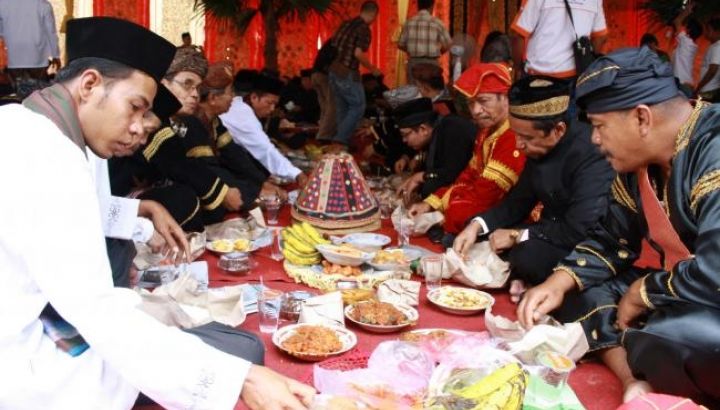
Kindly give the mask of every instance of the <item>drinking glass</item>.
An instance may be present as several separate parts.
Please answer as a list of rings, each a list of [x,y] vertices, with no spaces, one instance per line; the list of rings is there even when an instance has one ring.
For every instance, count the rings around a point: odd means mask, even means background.
[[[279,261],[285,258],[282,252],[281,241],[280,229],[273,229],[272,232],[273,238],[271,246],[271,258],[276,261]]]
[[[398,235],[398,246],[403,247],[410,244],[410,238],[412,233],[414,229],[414,221],[410,218],[403,216],[401,216],[399,224]]]
[[[274,289],[264,288],[258,296],[259,329],[261,333],[273,334],[277,329],[282,301],[283,292]]]
[[[443,257],[438,255],[429,255],[421,258],[421,265],[425,278],[426,290],[431,291],[440,287],[442,279],[444,264]]]
[[[262,200],[264,208],[265,208],[266,220],[269,225],[278,225],[278,219],[279,211],[281,207],[281,202],[278,196],[273,196],[271,197],[266,197]]]

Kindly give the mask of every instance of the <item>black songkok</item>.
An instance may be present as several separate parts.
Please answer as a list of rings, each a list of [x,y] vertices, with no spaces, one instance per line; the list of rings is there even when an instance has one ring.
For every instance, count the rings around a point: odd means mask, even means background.
[[[236,94],[242,94],[250,92],[253,88],[253,84],[255,79],[258,74],[257,70],[247,69],[242,69],[237,72],[233,80],[233,88]]]
[[[579,107],[588,113],[599,113],[623,110],[633,108],[641,104],[652,105],[666,101],[679,95],[672,69],[669,63],[662,62],[656,53],[646,47],[621,49],[598,59],[578,78],[576,88],[576,96]]]
[[[405,102],[393,110],[393,117],[398,128],[410,128],[425,123],[433,124],[437,116],[433,109],[432,101],[428,98],[419,98]]]
[[[251,92],[272,94],[278,96],[281,94],[284,84],[278,79],[262,73],[258,73],[253,80]]]
[[[102,58],[121,63],[133,68],[144,72],[159,82],[165,74],[175,54],[175,46],[160,36],[134,23],[124,20],[108,17],[91,17],[68,20],[66,34],[66,45],[68,62],[81,58],[89,57]]]
[[[162,123],[167,123],[170,117],[174,115],[182,106],[182,105],[177,99],[163,84],[159,84],[156,95],[153,101],[153,105],[152,112],[160,119]]]
[[[537,120],[552,118],[565,113],[567,111],[570,101],[570,85],[568,81],[545,76],[527,76],[515,82],[512,86],[508,93],[509,103],[509,111],[512,116],[520,119]]]

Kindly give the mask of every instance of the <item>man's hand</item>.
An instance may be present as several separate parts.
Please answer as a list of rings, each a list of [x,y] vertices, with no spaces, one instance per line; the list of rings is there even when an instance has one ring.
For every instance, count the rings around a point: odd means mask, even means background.
[[[410,160],[408,156],[406,155],[402,155],[394,164],[394,172],[397,174],[401,174],[408,166]]]
[[[623,296],[618,304],[617,321],[620,330],[625,330],[636,325],[637,320],[649,310],[647,306],[644,302],[641,296],[641,290],[644,278],[642,278],[633,282],[633,283]]]
[[[260,197],[269,197],[276,196],[283,201],[287,201],[288,195],[287,191],[276,185],[270,182],[266,181],[262,186],[260,194]]]
[[[296,181],[299,189],[303,189],[306,185],[308,182],[308,178],[306,174],[302,172],[296,176]]]
[[[167,249],[166,248],[167,243],[163,237],[158,231],[154,230],[152,236],[147,244],[151,249],[153,253],[160,253]]]
[[[513,229],[498,229],[489,235],[489,243],[492,250],[497,254],[509,249],[513,247],[517,243],[517,239],[518,231]]]
[[[533,327],[535,323],[543,317],[561,306],[566,293],[576,287],[575,281],[565,272],[556,270],[544,283],[532,288],[526,292],[518,307],[517,312],[518,319],[524,328],[529,329]]]
[[[453,248],[457,253],[461,255],[465,255],[470,248],[477,240],[478,234],[482,228],[479,222],[473,221],[466,226],[463,230],[455,239],[453,244]]]
[[[419,172],[414,174],[403,182],[397,191],[397,194],[401,196],[409,197],[411,193],[415,191],[424,181],[424,172]]]
[[[163,238],[168,248],[174,253],[176,258],[175,263],[190,262],[191,253],[190,246],[183,230],[180,226],[165,208],[157,202],[149,200],[141,200],[138,212],[139,216],[146,217],[152,221],[155,231],[151,240],[156,239],[154,235],[158,234]],[[151,248],[154,246],[150,244]]]
[[[299,382],[281,375],[263,366],[252,365],[245,380],[240,397],[246,406],[253,410],[261,409],[266,410],[304,410],[310,406],[316,393],[315,389]],[[239,402],[235,409],[243,408]]]
[[[422,202],[414,204],[410,207],[408,212],[411,217],[415,217],[429,212],[433,209],[432,208],[428,203],[424,202]]]
[[[228,189],[228,190],[224,199],[222,203],[225,208],[230,211],[239,211],[243,204],[242,196],[238,188],[232,187]]]

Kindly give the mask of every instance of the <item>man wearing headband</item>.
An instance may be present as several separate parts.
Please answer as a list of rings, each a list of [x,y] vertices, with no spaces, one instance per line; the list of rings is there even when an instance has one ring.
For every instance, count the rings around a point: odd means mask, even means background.
[[[242,146],[273,175],[294,180],[302,187],[307,181],[307,176],[287,159],[271,141],[265,132],[261,121],[269,117],[273,112],[278,101],[283,85],[281,81],[273,77],[252,71],[245,71],[239,80],[237,77],[236,95],[233,99],[229,111],[219,116],[222,124],[228,131],[234,142]]]
[[[661,392],[691,398],[711,408],[720,407],[720,383],[714,372],[720,362],[720,299],[718,295],[720,282],[720,107],[699,102],[692,103],[679,93],[669,64],[661,62],[655,53],[646,48],[620,50],[596,61],[577,81],[578,104],[594,127],[593,140],[619,174],[611,186],[612,201],[606,217],[558,266],[545,283],[528,291],[518,309],[519,321],[529,327],[543,314],[552,312],[563,321],[581,320],[592,351],[599,351],[603,360],[620,378],[624,385],[627,399],[651,388]],[[637,267],[643,239],[657,252],[645,252],[642,259],[644,268]]]
[[[464,255],[479,236],[489,234],[489,242],[493,251],[506,257],[510,264],[514,281],[510,291],[512,301],[517,302],[526,282],[534,286],[543,282],[553,271],[558,262],[570,252],[577,243],[581,241],[604,214],[608,204],[609,188],[615,173],[603,156],[591,143],[591,127],[570,119],[567,113],[570,101],[569,82],[543,76],[528,76],[514,83],[509,93],[510,125],[516,136],[517,148],[526,155],[527,161],[517,184],[499,204],[475,216],[454,242],[453,249]],[[539,220],[532,223],[525,223],[538,202],[543,205]]]
[[[407,195],[418,190],[422,198],[429,196],[435,191],[451,184],[463,169],[470,159],[477,129],[470,120],[457,116],[440,117],[433,109],[432,101],[428,98],[418,98],[402,104],[394,109],[393,114],[396,126],[404,144],[425,157],[423,171],[417,172],[405,181],[398,189],[398,194]]]
[[[1,312],[13,312],[0,315],[1,338],[0,357],[3,388],[0,392],[0,408],[132,408],[140,389],[163,407],[233,408],[241,398],[253,409],[275,406],[302,409],[313,389],[289,380],[265,368],[212,348],[197,337],[164,325],[137,308],[141,301],[134,291],[112,287],[91,164],[86,157],[86,146],[103,159],[125,151],[143,137],[143,117],[151,106],[158,84],[173,56],[174,46],[139,25],[106,17],[70,20],[67,26],[67,52],[70,63],[57,74],[58,83],[33,94],[21,104],[0,107],[0,121],[9,135],[29,135],[33,138],[7,137],[0,164],[3,186],[14,194],[3,202],[0,214]],[[65,323],[59,334],[51,324]]]
[[[416,215],[428,212],[433,209],[443,212],[445,216],[444,230],[451,234],[457,234],[463,229],[470,218],[478,213],[486,210],[498,203],[517,182],[525,162],[525,155],[516,149],[515,134],[510,128],[508,120],[508,102],[507,93],[511,84],[510,72],[505,65],[494,63],[481,63],[471,67],[462,74],[454,86],[457,90],[468,98],[468,105],[475,124],[479,127],[472,159],[451,186],[438,189],[424,199],[423,203],[412,205],[411,214]]]
[[[201,54],[189,49],[178,49],[171,65],[163,78],[162,82],[181,103],[181,107],[158,131],[151,135],[146,144],[132,157],[112,161],[111,173],[113,193],[121,195],[135,195],[143,199],[152,199],[162,203],[179,222],[186,231],[203,231],[205,224],[217,222],[217,215],[224,215],[225,210],[236,211],[241,209],[243,200],[240,190],[236,187],[227,184],[200,159],[186,157],[186,147],[183,140],[189,128],[182,121],[183,116],[195,115],[199,105],[199,88],[207,72],[208,62]],[[193,195],[187,196],[187,188],[192,189]]]

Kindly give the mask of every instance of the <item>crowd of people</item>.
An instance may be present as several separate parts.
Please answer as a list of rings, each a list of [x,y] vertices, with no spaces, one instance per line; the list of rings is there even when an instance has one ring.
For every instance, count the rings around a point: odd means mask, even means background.
[[[484,241],[512,266],[510,292],[520,323],[528,329],[548,313],[564,322],[581,322],[593,355],[599,357],[622,381],[626,401],[652,390],[687,397],[712,408],[720,406],[720,383],[712,375],[720,343],[719,260],[720,170],[720,108],[712,103],[720,91],[720,17],[711,17],[703,25],[690,17],[692,3],[674,20],[679,45],[669,58],[649,36],[642,46],[597,55],[583,67],[576,53],[589,49],[600,50],[607,30],[601,1],[527,0],[518,14],[510,36],[498,32],[488,37],[478,62],[468,66],[456,80],[447,84],[438,58],[452,46],[448,30],[432,14],[433,0],[418,0],[418,13],[404,24],[397,47],[406,52],[409,86],[389,91],[367,53],[372,40],[370,25],[380,10],[375,0],[364,1],[357,16],[344,22],[297,79],[284,79],[268,70],[235,69],[229,62],[210,63],[187,35],[180,48],[134,23],[104,16],[68,21],[65,67],[59,67],[56,33],[33,61],[15,35],[29,28],[17,26],[7,2],[0,0],[0,33],[10,50],[8,68],[15,83],[38,78],[31,93],[6,99],[0,117],[7,138],[0,162],[2,185],[8,196],[0,207],[0,324],[1,408],[129,408],[140,399],[172,408],[232,408],[241,402],[253,409],[307,409],[315,390],[263,366],[264,346],[254,334],[217,324],[182,330],[161,324],[137,308],[139,297],[132,291],[136,242],[171,251],[179,264],[190,256],[186,233],[202,230],[232,213],[249,211],[264,197],[288,198],[273,176],[304,187],[309,176],[290,162],[279,146],[304,143],[308,137],[331,152],[348,151],[384,172],[406,176],[398,191],[412,217],[436,210],[444,214],[444,223],[427,232],[431,239],[464,255],[477,241]],[[317,124],[317,134],[293,141],[271,125],[278,120]],[[713,42],[704,59],[700,79],[695,81],[691,69],[701,34]],[[54,20],[41,0],[22,3],[37,9],[43,31]],[[45,76],[49,63],[59,68],[51,83]],[[38,248],[38,233],[54,242]]]

